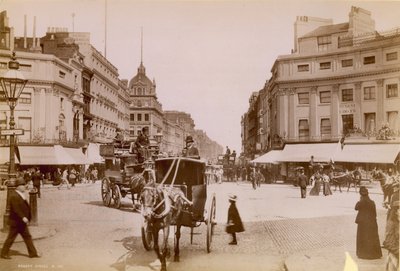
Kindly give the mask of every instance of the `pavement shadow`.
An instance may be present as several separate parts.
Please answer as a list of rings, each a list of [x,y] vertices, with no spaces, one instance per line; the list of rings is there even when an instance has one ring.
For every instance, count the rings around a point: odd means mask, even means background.
[[[133,212],[140,213],[140,208],[137,206],[133,207],[132,204],[122,203],[121,202],[121,206],[119,209],[120,211],[127,212]],[[88,202],[83,203],[85,204],[92,205],[96,206],[105,207],[102,201],[90,201]],[[111,206],[107,207],[110,208],[114,208]]]
[[[114,242],[120,242],[127,252],[120,256],[114,263],[110,265],[111,267],[117,269],[115,270],[122,271],[129,270],[134,267],[134,270],[159,270],[159,267],[152,266],[150,263],[157,259],[157,257],[154,251],[149,251],[148,253],[144,253],[141,251],[138,253],[136,249],[142,247],[141,237],[134,237],[130,236],[124,238],[120,240],[114,240]]]

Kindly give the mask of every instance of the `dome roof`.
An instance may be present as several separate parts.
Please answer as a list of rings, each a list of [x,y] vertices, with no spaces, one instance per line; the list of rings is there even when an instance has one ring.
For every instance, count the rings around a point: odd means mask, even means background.
[[[150,89],[153,87],[153,82],[147,77],[145,72],[145,68],[143,65],[143,63],[141,63],[138,69],[138,71],[136,75],[130,80],[129,85],[129,89],[131,89],[140,82],[141,84],[147,86],[149,90]]]

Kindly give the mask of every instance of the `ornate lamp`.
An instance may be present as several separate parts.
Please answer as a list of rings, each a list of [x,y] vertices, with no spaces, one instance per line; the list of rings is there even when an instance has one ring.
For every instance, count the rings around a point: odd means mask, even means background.
[[[16,61],[15,51],[13,53],[11,59],[8,63],[8,69],[5,73],[1,75],[0,79],[0,83],[1,87],[4,92],[5,97],[10,108],[10,130],[12,131],[15,127],[14,114],[14,110],[16,106],[17,101],[25,86],[28,80],[25,79],[21,72],[18,71],[19,67],[19,62]],[[10,133],[10,154],[9,173],[8,171],[9,179],[7,185],[7,198],[6,211],[4,215],[3,222],[3,230],[8,230],[8,221],[10,212],[10,208],[8,199],[9,197],[10,191],[15,189],[15,181],[16,177],[15,164],[15,137],[14,133]]]

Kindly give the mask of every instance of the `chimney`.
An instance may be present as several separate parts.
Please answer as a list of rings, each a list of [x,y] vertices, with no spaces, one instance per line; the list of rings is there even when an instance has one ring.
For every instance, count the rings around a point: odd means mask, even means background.
[[[36,46],[36,16],[34,16],[33,27],[33,35],[32,48],[35,48]]]
[[[24,49],[28,48],[27,47],[27,15],[24,15]]]

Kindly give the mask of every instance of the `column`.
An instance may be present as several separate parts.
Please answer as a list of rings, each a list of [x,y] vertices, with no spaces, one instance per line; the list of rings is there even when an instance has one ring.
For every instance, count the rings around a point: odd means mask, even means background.
[[[33,106],[33,111],[32,127],[31,126],[32,131],[32,135],[33,137],[41,126],[41,105],[42,105],[43,108],[43,104],[41,104],[41,96],[40,94],[41,90],[40,88],[34,87],[32,92],[33,100],[32,98]]]
[[[278,106],[278,132],[281,137],[287,136],[288,126],[288,109],[287,111],[288,105],[288,100],[287,89],[279,89],[278,98],[279,99]]]
[[[366,125],[362,126],[363,122],[362,105],[362,96],[361,91],[362,91],[361,87],[362,83],[361,82],[357,82],[353,85],[355,85],[354,98],[355,107],[354,118],[354,126],[356,126],[362,129],[363,130],[365,130],[365,126]]]
[[[309,122],[308,120],[309,128],[310,140],[314,140],[318,139],[318,132],[319,126],[317,116],[317,106],[318,102],[317,91],[318,87],[317,86],[313,86],[312,88],[311,86],[310,97],[310,105]]]
[[[331,135],[332,139],[338,139],[341,137],[341,133],[340,120],[341,116],[339,110],[339,84],[336,84],[332,86],[331,97],[331,106],[330,110],[331,120],[330,118],[331,126]]]
[[[292,141],[296,140],[296,117],[295,98],[296,97],[295,95],[296,93],[295,88],[290,88],[288,92],[289,92],[288,101],[288,138],[291,142]]]
[[[377,105],[376,124],[376,129],[378,130],[381,128],[385,121],[384,108],[384,99],[385,95],[384,84],[384,80],[382,79],[380,79],[376,81],[377,83]]]

